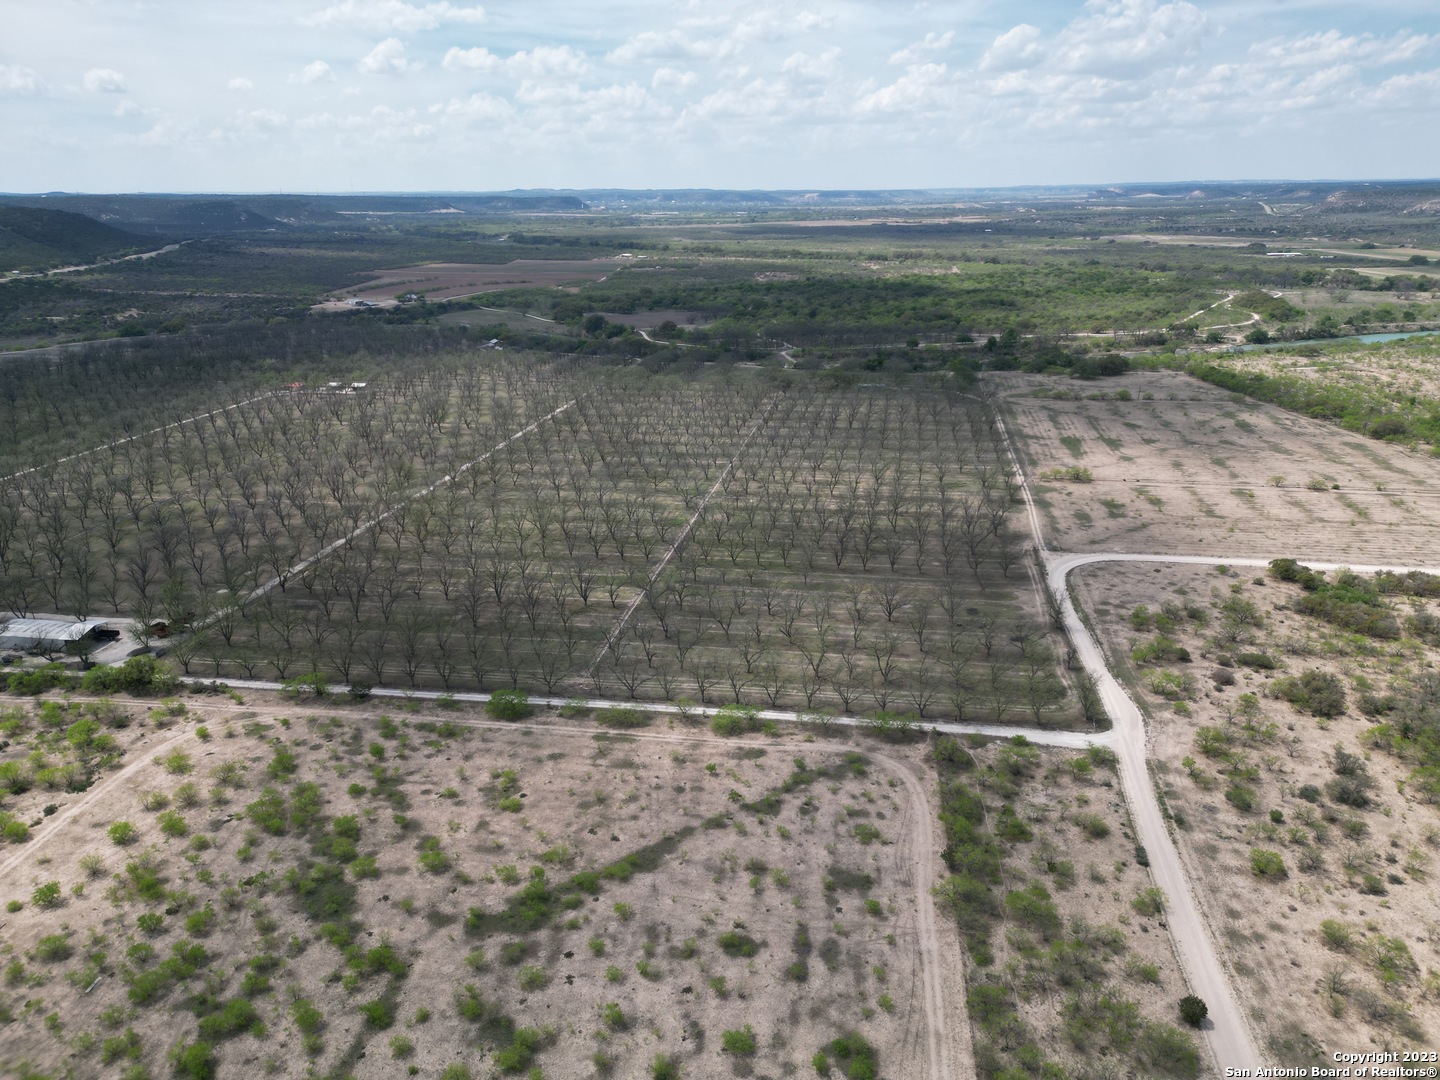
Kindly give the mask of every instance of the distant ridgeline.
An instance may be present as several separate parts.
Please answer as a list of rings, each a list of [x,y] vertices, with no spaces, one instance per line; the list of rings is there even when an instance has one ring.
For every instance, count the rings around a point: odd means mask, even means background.
[[[0,204],[0,272],[29,269],[38,270],[59,266],[87,263],[113,255],[135,250],[145,242],[139,237],[76,212]]]
[[[374,216],[455,214],[459,215],[582,210],[586,205],[578,196],[506,194],[494,195],[267,195],[239,196],[193,195],[75,195],[61,194],[0,196],[0,210],[19,208],[61,210],[151,238],[179,239],[245,232],[273,231],[297,226],[342,224],[346,221]]]

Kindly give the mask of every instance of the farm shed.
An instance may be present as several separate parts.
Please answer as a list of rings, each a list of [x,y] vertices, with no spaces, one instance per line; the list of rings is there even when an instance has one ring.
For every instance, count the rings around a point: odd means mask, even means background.
[[[23,651],[39,647],[44,647],[55,650],[61,649],[68,643],[92,636],[107,623],[102,619],[90,619],[79,621],[40,619],[15,619],[0,627],[0,648]]]

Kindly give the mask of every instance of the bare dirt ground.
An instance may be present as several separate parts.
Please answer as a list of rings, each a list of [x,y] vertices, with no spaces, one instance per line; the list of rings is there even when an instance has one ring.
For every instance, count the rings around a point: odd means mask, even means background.
[[[1247,400],[1176,373],[1138,373],[1091,383],[1006,373],[997,376],[1013,434],[1031,475],[1053,550],[1277,557],[1283,554],[1335,561],[1375,562],[1378,552],[1398,563],[1425,564],[1433,558],[1435,529],[1440,525],[1440,460]],[[1075,467],[1091,470],[1091,483],[1044,479],[1048,471]],[[1077,395],[1063,399],[1033,396],[1035,392]]]
[[[1263,351],[1244,353],[1227,358],[1227,366],[1240,370],[1260,372],[1269,375],[1291,375],[1330,386],[1349,387],[1368,395],[1377,393],[1392,399],[1413,395],[1434,400],[1440,396],[1440,349],[1432,338],[1413,338],[1399,341],[1372,344],[1339,353],[1328,351],[1308,355]]]
[[[1137,840],[1115,770],[1083,751],[1031,748],[1019,751],[1005,740],[968,742],[979,769],[968,775],[986,800],[989,825],[1003,840],[1005,901],[991,935],[992,964],[967,963],[967,979],[972,1000],[989,988],[1001,987],[1014,1005],[1016,1021],[1000,1022],[986,1006],[970,1008],[978,1061],[1014,1066],[1009,1055],[1036,1065],[1021,1048],[1028,1045],[1072,1076],[1106,1075],[1193,1076],[1178,1060],[1185,1055],[1146,1057],[1147,1036],[1111,1042],[1089,1008],[1102,999],[1117,1017],[1131,1007],[1139,1024],[1160,1030],[1177,1024],[1176,1002],[1188,992],[1170,936],[1166,902],[1137,858]],[[1019,900],[1038,891],[1046,900],[1031,907]],[[1206,1060],[1192,1045],[1193,1069]],[[1023,830],[1006,821],[1025,822]],[[1045,905],[1053,903],[1051,922]]]
[[[1079,599],[1092,618],[1115,669],[1145,711],[1152,772],[1178,827],[1173,830],[1186,870],[1270,1065],[1323,1065],[1332,1053],[1433,1048],[1440,1025],[1440,908],[1428,875],[1440,838],[1440,814],[1405,783],[1413,768],[1371,744],[1365,734],[1376,721],[1361,715],[1355,695],[1364,686],[1377,692],[1434,665],[1437,652],[1414,641],[1378,642],[1342,634],[1287,607],[1301,589],[1278,582],[1256,583],[1257,571],[1219,573],[1210,567],[1111,564],[1083,567],[1071,577]],[[1349,694],[1348,708],[1335,719],[1316,718],[1266,694],[1273,679],[1312,670],[1338,675]],[[1279,663],[1274,672],[1218,663],[1222,650],[1212,642],[1222,617],[1217,606],[1238,597],[1254,604],[1264,621],[1228,651],[1263,651]],[[1142,603],[1156,616],[1167,603],[1175,624],[1163,631],[1193,657],[1190,663],[1136,664],[1130,649],[1154,637],[1157,628],[1135,629],[1130,614]],[[1359,809],[1337,803],[1326,791],[1336,775],[1336,747],[1359,756],[1374,783],[1371,806]],[[1281,876],[1265,877],[1252,871],[1251,852],[1256,848],[1278,852],[1286,868]],[[1165,671],[1193,685],[1179,695],[1153,680]],[[1227,794],[1236,784],[1252,791],[1252,808]],[[1212,672],[1229,670],[1235,685],[1215,685]]]
[[[0,1060],[93,1075],[125,1064],[132,1029],[135,1060],[168,1075],[167,1052],[198,1037],[197,1017],[228,1001],[249,1001],[260,1026],[212,1039],[222,1075],[304,1075],[309,1068],[388,1078],[412,1066],[428,1077],[461,1060],[482,1077],[498,1073],[511,1027],[534,1032],[533,1060],[550,1077],[641,1076],[659,1054],[673,1055],[688,1075],[787,1075],[808,1069],[813,1053],[845,1031],[861,1031],[888,1076],[969,1076],[958,941],[931,906],[930,885],[942,872],[934,779],[921,744],[893,745],[804,734],[724,740],[676,722],[620,734],[546,714],[513,726],[484,721],[477,713],[406,705],[387,723],[381,705],[324,707],[254,695],[242,704],[198,696],[144,719],[145,706],[122,702],[133,723],[109,730],[126,755],[82,795],[34,787],[6,800],[5,809],[35,824],[29,842],[0,848],[0,898],[22,904],[0,927],[6,974],[0,1004],[15,1021],[0,1027]],[[342,882],[355,886],[353,912],[317,915],[305,875],[322,865],[343,865]],[[204,946],[204,960],[141,1002],[134,991],[182,944]],[[42,721],[13,712],[12,754],[47,731]],[[749,1026],[754,1054],[724,1051],[722,1035]],[[354,818],[355,848],[336,853],[337,818]],[[137,841],[117,847],[106,833],[120,819],[137,827]],[[60,883],[59,903],[45,908],[30,895],[49,880]],[[522,913],[521,896],[543,871],[542,902]],[[298,1031],[296,999],[312,1003],[321,1019]],[[602,875],[569,892],[561,885],[584,870]],[[246,807],[270,799],[279,794],[279,818]],[[139,892],[149,871],[160,878],[150,900]],[[461,1014],[468,984],[482,1001]]]
[[[372,271],[372,282],[340,291],[317,307],[327,310],[344,310],[352,298],[383,306],[395,305],[397,293],[414,292],[434,301],[524,286],[560,286],[582,281],[600,280],[622,264],[619,259],[589,260],[516,260],[503,264],[438,263]]]

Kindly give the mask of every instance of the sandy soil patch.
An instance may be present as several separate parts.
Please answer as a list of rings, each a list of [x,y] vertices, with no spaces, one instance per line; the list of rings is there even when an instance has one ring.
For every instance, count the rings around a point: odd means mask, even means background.
[[[1015,436],[1043,516],[1050,546],[1058,550],[1277,557],[1282,555],[1370,563],[1383,559],[1424,566],[1434,559],[1434,532],[1440,524],[1440,460],[1238,397],[1177,373],[1139,373],[1093,383],[1012,374],[996,375]],[[1075,467],[1090,470],[1089,483],[1042,479],[1048,471]],[[1104,399],[1034,397],[1057,390]]]
[[[1169,932],[1165,898],[1144,868],[1127,807],[1112,765],[1101,755],[972,738],[967,744],[977,764],[951,781],[968,786],[985,801],[987,827],[1001,840],[1003,867],[995,918],[989,934],[990,962],[980,962],[972,945],[966,964],[977,1063],[995,1072],[1019,1066],[1033,1074],[1041,1061],[1062,1067],[1069,1076],[1108,1075],[1181,1076],[1210,1075],[1192,1034],[1176,1034],[1178,1000],[1188,992]],[[1167,1030],[1184,1051],[1150,1055]]]
[[[876,1050],[884,1076],[930,1076],[930,1058],[944,1045],[957,1076],[969,1069],[962,1032],[933,1032],[933,1020],[963,1015],[956,936],[943,920],[938,938],[923,940],[930,880],[941,873],[933,796],[923,748],[816,740],[799,733],[721,741],[700,729],[656,727],[618,734],[545,715],[507,727],[459,710],[404,713],[386,722],[378,704],[327,710],[293,703],[187,701],[188,713],[117,729],[128,773],[107,775],[87,795],[20,794],[6,808],[41,821],[29,843],[4,847],[3,895],[23,902],[0,933],[11,975],[0,1000],[18,1022],[0,1026],[0,1057],[92,1071],[134,1031],[137,1058],[158,1075],[173,1044],[197,1040],[199,1019],[220,1003],[248,1001],[258,1026],[213,1041],[222,1073],[301,1075],[309,1068],[389,1078],[413,1064],[429,1077],[462,1060],[479,1076],[500,1075],[515,1029],[534,1032],[533,1062],[553,1076],[643,1075],[658,1055],[673,1055],[689,1076],[794,1074],[841,1032],[859,1030]],[[199,944],[204,956],[141,1003],[133,990],[167,958]],[[343,866],[334,908],[317,915],[328,886],[300,887],[326,865]],[[50,879],[61,883],[61,903],[38,908],[29,894]],[[140,837],[122,848],[106,837],[115,820],[130,820]],[[921,955],[937,964],[928,1012]],[[726,1031],[744,1047],[749,1024],[754,1053],[724,1050]],[[600,875],[577,889],[562,885],[587,870]],[[296,999],[311,1003],[320,1017],[302,1022]],[[156,745],[170,741],[165,764],[151,762]],[[149,900],[140,894],[147,873],[159,876]],[[40,802],[55,799],[60,812],[42,818]],[[79,860],[94,853],[104,864],[88,870]]]
[[[1369,744],[1365,733],[1375,722],[1357,708],[1360,686],[1376,692],[1433,664],[1436,652],[1415,642],[1379,642],[1345,635],[1289,608],[1300,587],[1201,567],[1132,565],[1084,566],[1072,579],[1116,669],[1146,713],[1153,772],[1176,825],[1175,835],[1186,869],[1261,1044],[1273,1065],[1296,1066],[1327,1063],[1332,1053],[1432,1047],[1439,1028],[1440,909],[1429,875],[1440,837],[1440,815],[1406,783],[1414,767]],[[1319,719],[1265,693],[1273,679],[1313,670],[1338,675],[1350,699],[1342,716]],[[1279,664],[1274,671],[1217,663],[1222,651],[1213,641],[1223,618],[1218,606],[1237,598],[1252,603],[1264,621],[1226,653],[1263,652]],[[1174,619],[1162,632],[1192,655],[1191,663],[1138,664],[1131,659],[1132,646],[1154,639],[1158,628],[1135,629],[1130,616],[1142,603],[1154,615]],[[1336,779],[1337,747],[1359,757],[1373,784],[1370,806],[1358,808],[1336,802],[1326,786]],[[1274,851],[1284,864],[1283,876],[1263,877],[1252,870],[1252,850]],[[1195,683],[1174,702],[1151,688],[1164,673]],[[1223,688],[1211,681],[1215,671],[1230,671],[1236,682]],[[1237,785],[1249,790],[1254,805],[1241,810],[1246,798],[1228,794]]]
[[[319,307],[328,310],[347,309],[350,300],[360,300],[381,306],[395,305],[397,294],[413,292],[435,301],[519,287],[536,286],[556,287],[602,279],[624,263],[615,259],[589,260],[516,260],[503,264],[437,263],[373,271],[371,281],[336,293]]]

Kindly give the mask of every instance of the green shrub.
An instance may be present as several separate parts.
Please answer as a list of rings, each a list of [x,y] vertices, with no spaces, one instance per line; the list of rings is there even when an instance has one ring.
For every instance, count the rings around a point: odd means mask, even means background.
[[[58,962],[69,958],[72,951],[68,937],[63,934],[51,934],[40,938],[36,946],[36,955],[38,959],[48,962]]]
[[[1257,876],[1269,879],[1279,879],[1287,876],[1284,861],[1279,852],[1260,848],[1252,848],[1250,852],[1250,864],[1252,872]]]
[[[8,692],[31,696],[37,696],[51,689],[69,689],[77,682],[59,663],[49,663],[38,668],[17,670],[9,674],[7,682]]]
[[[1132,909],[1138,914],[1144,916],[1157,916],[1163,911],[1164,903],[1164,892],[1157,887],[1151,886],[1141,891],[1131,902]]]
[[[121,820],[112,824],[107,831],[108,836],[112,843],[121,846],[126,846],[138,840],[138,832],[130,822]]]
[[[873,1080],[878,1074],[877,1056],[875,1050],[861,1034],[852,1031],[841,1036],[832,1042],[825,1048],[835,1060],[844,1076],[849,1080]]]
[[[1352,933],[1350,927],[1341,921],[1332,919],[1324,919],[1320,925],[1321,932],[1325,942],[1329,947],[1342,951],[1348,950],[1352,943]]]
[[[359,1010],[365,1019],[367,1026],[379,1030],[387,1029],[393,1025],[395,1018],[394,1004],[383,997],[359,1006]]]
[[[205,1042],[201,1041],[192,1043],[180,1043],[171,1054],[177,1075],[192,1080],[213,1080],[217,1066],[213,1047]]]
[[[651,722],[651,715],[633,707],[617,707],[600,709],[596,716],[597,722],[603,726],[622,730],[638,728],[648,726]]]
[[[59,881],[50,881],[35,888],[32,893],[32,902],[38,907],[47,908],[59,906],[63,901],[63,893]]]
[[[200,1018],[199,1031],[202,1039],[213,1042],[233,1037],[247,1031],[260,1036],[265,1032],[265,1026],[253,1004],[245,998],[236,998],[224,1003],[218,1010]]]
[[[1236,809],[1246,813],[1254,809],[1255,803],[1255,795],[1254,790],[1245,785],[1236,783],[1227,790],[1225,797]]]
[[[752,957],[756,955],[762,944],[746,933],[738,930],[730,930],[718,936],[717,942],[725,954],[732,957]]]
[[[421,868],[430,873],[442,873],[448,870],[451,864],[449,856],[441,849],[439,839],[434,837],[427,837],[422,841],[419,861]]]
[[[504,1072],[516,1073],[527,1069],[537,1052],[551,1041],[550,1032],[528,1027],[516,1030],[509,1045],[500,1050],[495,1056],[495,1063]]]
[[[525,718],[531,711],[526,693],[518,690],[501,690],[493,693],[485,707],[486,712],[495,718],[510,721],[517,721]]]
[[[765,723],[759,719],[757,707],[733,704],[722,707],[711,721],[711,728],[714,733],[727,737],[756,732],[764,729]]]
[[[753,1056],[756,1051],[756,1038],[751,1026],[747,1023],[740,1030],[727,1030],[722,1033],[723,1052],[738,1056]]]
[[[143,655],[130,658],[118,666],[96,665],[86,672],[81,681],[82,688],[88,693],[107,694],[125,692],[135,695],[166,695],[174,692],[178,685],[178,678],[164,669],[152,655]]]
[[[1291,703],[1301,710],[1323,718],[1332,718],[1344,714],[1346,706],[1345,690],[1338,677],[1333,674],[1316,669],[1305,672],[1298,676],[1277,679],[1271,685],[1271,690],[1274,695]]]

